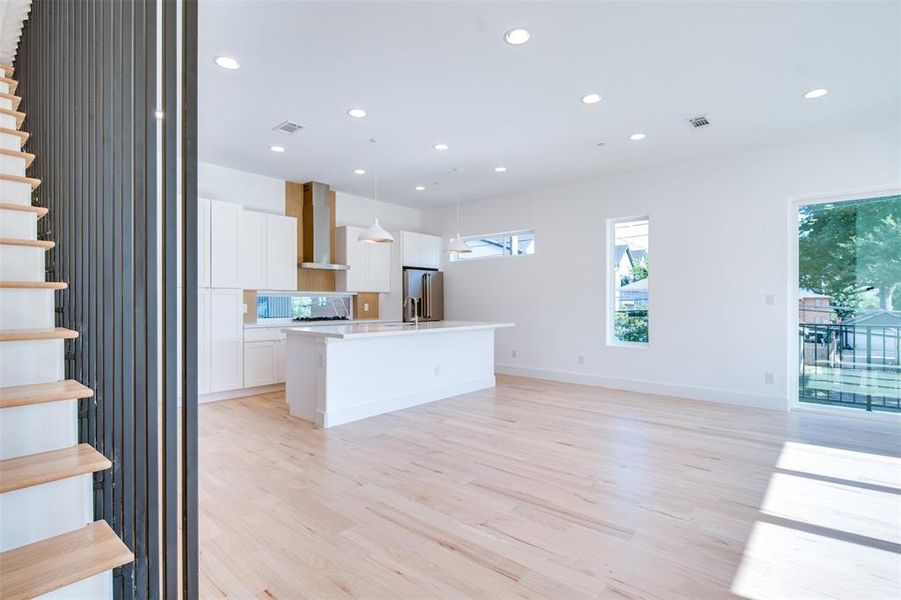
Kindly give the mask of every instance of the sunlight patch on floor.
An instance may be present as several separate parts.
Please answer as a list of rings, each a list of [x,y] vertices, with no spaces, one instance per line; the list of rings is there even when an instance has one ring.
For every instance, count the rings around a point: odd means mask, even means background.
[[[795,442],[786,442],[783,446],[776,468],[842,479],[876,484],[901,490],[901,458]]]

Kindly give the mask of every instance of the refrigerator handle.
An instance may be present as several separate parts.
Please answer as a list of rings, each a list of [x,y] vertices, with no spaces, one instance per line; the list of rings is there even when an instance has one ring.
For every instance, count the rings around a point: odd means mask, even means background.
[[[431,311],[432,305],[432,296],[431,292],[432,286],[431,280],[432,274],[427,275],[428,279],[427,296],[428,300],[427,301],[428,319],[432,319],[432,315]]]
[[[423,273],[421,277],[421,314],[424,319],[428,318],[428,313],[429,309],[428,302],[428,286],[429,282],[427,273]]]

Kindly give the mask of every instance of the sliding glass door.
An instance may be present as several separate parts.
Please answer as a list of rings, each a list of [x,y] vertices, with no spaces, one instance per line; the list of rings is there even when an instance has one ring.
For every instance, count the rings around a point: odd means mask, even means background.
[[[901,360],[898,355],[901,338],[901,195],[802,205],[798,208],[798,367],[799,371],[798,400],[803,403],[838,406],[871,411],[901,412]]]

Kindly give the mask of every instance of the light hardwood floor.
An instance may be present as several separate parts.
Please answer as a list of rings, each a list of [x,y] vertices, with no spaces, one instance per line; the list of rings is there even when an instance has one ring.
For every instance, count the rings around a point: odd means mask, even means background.
[[[289,416],[281,393],[204,405],[200,408],[200,567],[202,597],[246,598],[648,598],[669,599],[901,598],[901,429],[884,421],[768,411],[512,377],[499,377],[498,387],[322,431]]]

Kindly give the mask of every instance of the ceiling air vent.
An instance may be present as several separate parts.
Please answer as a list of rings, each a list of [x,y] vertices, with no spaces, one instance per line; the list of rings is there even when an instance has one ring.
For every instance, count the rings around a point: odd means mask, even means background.
[[[702,115],[686,119],[686,121],[692,129],[697,129],[709,126],[711,123],[707,115]]]
[[[304,127],[297,123],[289,121],[285,121],[273,128],[274,131],[278,131],[282,133],[288,134],[292,134],[298,131]]]

